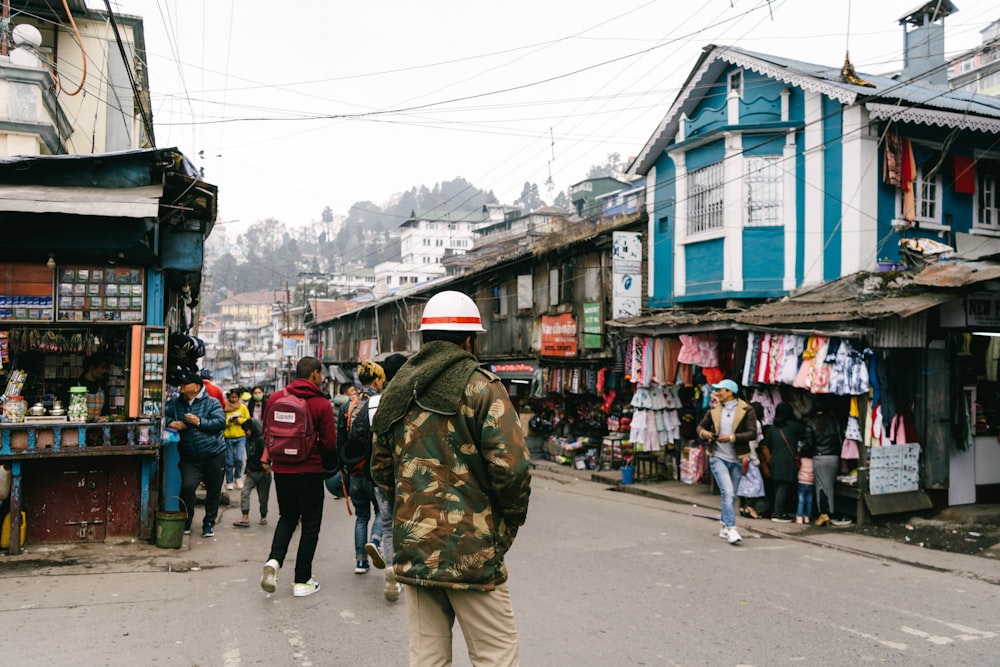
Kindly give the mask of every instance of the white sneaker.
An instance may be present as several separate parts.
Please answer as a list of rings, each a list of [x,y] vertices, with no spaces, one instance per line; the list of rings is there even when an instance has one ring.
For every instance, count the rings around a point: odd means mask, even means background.
[[[401,586],[395,579],[394,572],[391,568],[386,571],[386,582],[384,590],[384,596],[386,600],[391,603],[398,601],[401,593]]]
[[[723,539],[728,539],[729,535],[729,528],[723,525],[719,533],[719,537]]]
[[[295,583],[293,586],[293,597],[303,597],[311,595],[317,592],[320,588],[320,584],[315,579],[311,578],[305,583]]]
[[[265,563],[261,580],[261,587],[265,592],[274,593],[276,589],[276,585],[279,569],[279,563],[274,559],[270,559]]]
[[[227,483],[225,488],[227,489],[225,490],[233,490],[234,488],[234,484],[232,483]]]
[[[236,489],[242,489],[244,488],[244,484],[243,479],[242,477],[235,479],[235,485]]]
[[[728,530],[727,541],[731,544],[735,544],[741,541],[741,537],[738,532],[735,526]]]

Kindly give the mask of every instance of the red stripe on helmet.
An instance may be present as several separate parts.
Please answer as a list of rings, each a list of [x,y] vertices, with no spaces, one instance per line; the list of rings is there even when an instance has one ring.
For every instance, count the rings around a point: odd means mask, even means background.
[[[421,321],[422,324],[475,324],[480,325],[482,320],[478,317],[467,317],[445,316],[443,317],[423,317]]]

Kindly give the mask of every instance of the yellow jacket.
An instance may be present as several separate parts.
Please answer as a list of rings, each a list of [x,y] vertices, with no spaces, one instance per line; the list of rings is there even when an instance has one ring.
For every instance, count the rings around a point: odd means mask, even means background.
[[[250,419],[249,411],[245,405],[241,404],[236,410],[225,410],[226,424],[223,434],[225,438],[237,438],[244,437],[245,433],[242,427],[243,424]],[[236,416],[236,420],[231,419]]]

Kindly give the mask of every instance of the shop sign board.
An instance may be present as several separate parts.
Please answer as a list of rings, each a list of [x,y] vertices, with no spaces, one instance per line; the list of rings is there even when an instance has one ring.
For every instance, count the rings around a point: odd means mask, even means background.
[[[602,329],[601,302],[585,302],[583,305],[583,330],[584,334],[583,339],[583,344],[585,349],[599,349],[603,347],[602,335],[603,331]]]
[[[531,379],[536,371],[536,367],[534,364],[525,362],[503,362],[489,365],[490,371],[499,376],[506,379]]]
[[[967,295],[963,300],[957,300],[941,305],[941,325],[945,327],[967,327],[988,329],[1000,329],[1000,292],[982,291]]]
[[[613,286],[612,297],[612,318],[631,317],[640,315],[642,300],[641,283],[642,245],[641,234],[636,232],[613,232],[612,259]]]
[[[571,313],[554,316],[542,316],[541,345],[541,355],[553,357],[577,357],[577,322]]]

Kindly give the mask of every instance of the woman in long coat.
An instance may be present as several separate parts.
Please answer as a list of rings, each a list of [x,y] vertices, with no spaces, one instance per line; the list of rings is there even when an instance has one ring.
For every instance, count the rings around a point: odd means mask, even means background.
[[[793,521],[789,508],[796,502],[797,472],[795,461],[799,444],[805,438],[806,428],[797,418],[790,404],[781,402],[776,408],[772,427],[766,431],[764,442],[771,451],[771,479],[774,486],[774,497],[775,501],[772,517],[773,521],[787,523]]]

